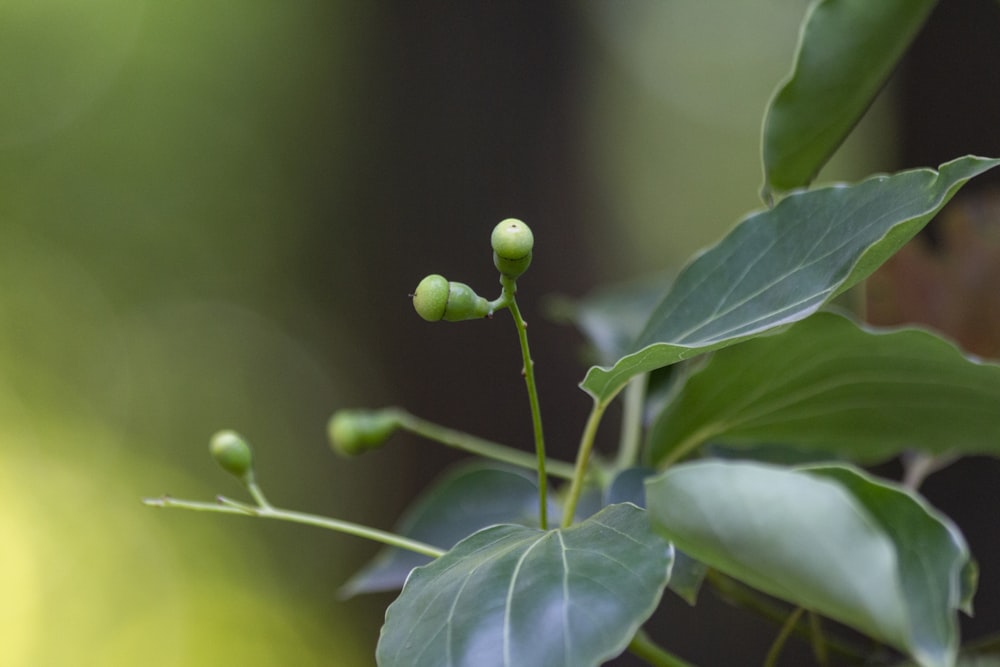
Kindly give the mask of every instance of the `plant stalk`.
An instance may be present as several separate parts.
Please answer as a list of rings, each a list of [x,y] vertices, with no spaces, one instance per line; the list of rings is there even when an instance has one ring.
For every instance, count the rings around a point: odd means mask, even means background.
[[[533,470],[537,470],[537,460],[535,455],[430,422],[400,409],[398,416],[401,427],[424,438],[458,449],[477,456],[506,463],[514,466]],[[548,475],[563,479],[572,479],[574,472],[574,466],[566,462],[547,459],[545,468]]]
[[[694,666],[669,652],[665,649],[655,644],[641,628],[636,633],[628,647],[629,651],[655,667],[694,667]]]
[[[582,490],[598,427],[608,403],[595,399],[581,438],[577,456],[575,471],[565,504],[561,527],[566,528],[572,525],[576,509]]]
[[[518,334],[523,360],[523,371],[528,394],[532,418],[537,462],[539,498],[539,506],[540,528],[544,530],[548,529],[547,510],[547,486],[546,459],[544,439],[539,402],[534,373],[534,363],[531,357],[527,336],[527,325],[522,316],[514,297],[516,290],[516,284],[514,280],[502,275],[500,279],[504,294],[509,298],[509,306]]]
[[[797,607],[789,615],[772,644],[763,663],[763,667],[775,667],[788,638],[794,630],[800,618],[805,610],[801,607]]]
[[[648,374],[644,373],[632,378],[626,388],[623,399],[623,405],[622,426],[619,450],[615,465],[615,470],[623,470],[633,466],[638,462],[641,443],[643,410],[648,379]]]
[[[434,558],[444,555],[445,551],[436,547],[392,533],[354,523],[317,515],[281,509],[268,505],[252,506],[220,496],[215,503],[184,500],[165,496],[158,498],[148,498],[143,500],[145,505],[176,508],[281,520],[323,528],[367,539]]]
[[[707,580],[717,594],[728,603],[754,613],[780,626],[786,621],[787,613],[785,608],[745,585],[710,568],[707,574]],[[864,662],[867,657],[865,651],[844,639],[826,636],[821,634],[820,638],[826,647],[827,653],[832,653],[859,662]],[[793,624],[792,633],[809,641],[813,641],[817,638],[812,623],[805,623],[800,620]]]

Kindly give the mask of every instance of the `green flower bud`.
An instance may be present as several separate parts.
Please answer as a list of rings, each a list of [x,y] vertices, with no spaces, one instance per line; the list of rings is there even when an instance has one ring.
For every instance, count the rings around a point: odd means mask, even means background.
[[[382,445],[401,425],[397,412],[391,409],[373,411],[369,410],[344,409],[336,412],[328,422],[328,436],[334,451],[347,456],[354,456]]]
[[[242,436],[232,430],[225,430],[217,433],[212,437],[210,444],[210,453],[215,460],[223,469],[240,479],[245,480],[253,471],[253,455],[250,446]]]
[[[501,274],[512,279],[519,277],[530,265],[532,257],[533,235],[529,227],[522,221],[513,218],[509,218],[500,222],[494,229],[491,236],[494,264]]]
[[[486,299],[478,295],[466,284],[447,281],[443,276],[433,274],[424,278],[419,284],[413,296],[413,305],[418,314],[427,321],[457,321],[482,318],[490,315],[490,306]]]

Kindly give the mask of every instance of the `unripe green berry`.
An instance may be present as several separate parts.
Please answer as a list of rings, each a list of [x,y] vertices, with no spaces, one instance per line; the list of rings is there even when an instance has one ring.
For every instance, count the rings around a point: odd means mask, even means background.
[[[372,411],[368,410],[344,409],[336,412],[331,418],[328,424],[328,436],[333,449],[339,453],[348,456],[354,456],[382,445],[400,426],[397,411],[390,409]]]
[[[419,284],[413,296],[413,304],[416,311],[426,321],[458,321],[483,318],[490,314],[489,302],[484,298],[476,294],[472,288],[463,283],[447,281],[443,276],[434,273],[424,278]]]
[[[225,430],[217,433],[212,437],[210,444],[210,453],[215,460],[223,469],[242,480],[246,479],[253,471],[253,457],[251,448],[244,438],[234,431]]]
[[[494,229],[491,236],[494,264],[501,274],[512,279],[519,277],[529,267],[532,257],[533,235],[529,227],[523,221],[513,218],[509,218],[500,222]]]

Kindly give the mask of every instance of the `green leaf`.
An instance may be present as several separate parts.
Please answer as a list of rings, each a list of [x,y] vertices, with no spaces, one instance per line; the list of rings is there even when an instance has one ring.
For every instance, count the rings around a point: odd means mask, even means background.
[[[666,584],[672,560],[672,547],[650,529],[646,512],[630,504],[612,505],[582,523],[567,529],[544,531],[513,525],[496,526],[476,533],[431,564],[414,570],[396,601],[389,607],[376,652],[379,667],[595,667],[623,651],[642,622],[654,611]]]
[[[655,464],[676,460],[707,440],[733,446],[751,446],[765,443],[791,445],[803,451],[829,452],[864,463],[878,462],[912,447],[932,453],[1000,453],[1000,366],[967,358],[952,344],[921,329],[879,330],[862,328],[848,319],[832,313],[818,313],[781,332],[722,350],[691,376],[650,428],[648,442],[650,460]]]
[[[969,562],[967,546],[956,528],[915,494],[842,465],[792,469],[756,463],[705,461],[676,466],[646,484],[650,516],[653,525],[677,546],[706,564],[761,590],[844,623],[905,652],[923,667],[949,667],[957,653],[956,609],[963,605],[963,574]]]
[[[707,573],[707,567],[684,553],[675,549],[673,563],[668,588],[690,604],[694,605]],[[656,474],[654,469],[637,467],[621,471],[614,479],[606,491],[606,504],[630,502],[641,508],[646,508],[645,487],[645,480]]]
[[[592,367],[580,386],[598,400],[608,401],[634,376],[713,350],[722,348],[807,317],[840,293],[865,278],[923,227],[969,179],[996,166],[1000,161],[967,156],[942,165],[939,171],[920,169],[873,177],[854,185],[839,185],[791,194],[773,208],[744,218],[723,240],[687,265],[652,315],[631,351],[610,368]]]
[[[762,149],[765,174],[765,194],[806,186],[838,147],[870,105],[936,4],[935,0],[823,0],[813,5],[804,21],[792,71],[782,83],[769,104],[765,118]]]
[[[538,490],[534,482],[522,473],[481,464],[473,464],[457,469],[429,488],[402,517],[394,532],[443,549],[449,549],[462,539],[487,526],[512,523],[538,526]],[[341,587],[339,593],[344,599],[358,594],[399,590],[412,569],[431,561],[428,557],[405,550],[387,547],[383,549],[366,565]]]

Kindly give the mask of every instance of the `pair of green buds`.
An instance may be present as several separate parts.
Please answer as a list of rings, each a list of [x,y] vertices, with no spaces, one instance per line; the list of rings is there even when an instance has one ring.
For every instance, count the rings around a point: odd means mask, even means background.
[[[521,220],[510,218],[502,221],[495,227],[491,235],[494,264],[500,273],[503,292],[500,298],[491,302],[480,296],[464,283],[450,281],[438,274],[429,275],[420,282],[413,296],[414,309],[426,321],[459,321],[489,317],[498,309],[510,306],[513,298],[514,281],[530,266],[534,239],[530,228]],[[403,426],[406,414],[392,407],[380,410],[360,410],[346,409],[337,411],[328,423],[328,435],[334,449],[344,455],[353,456],[380,446],[398,429]]]
[[[498,304],[478,295],[473,289],[464,283],[449,281],[439,274],[432,274],[422,279],[413,295],[413,304],[417,313],[426,321],[459,321],[484,318],[492,315]],[[517,219],[511,218],[499,222],[491,234],[494,264],[501,274],[503,280],[516,280],[529,266],[532,258],[533,234],[525,223]]]

